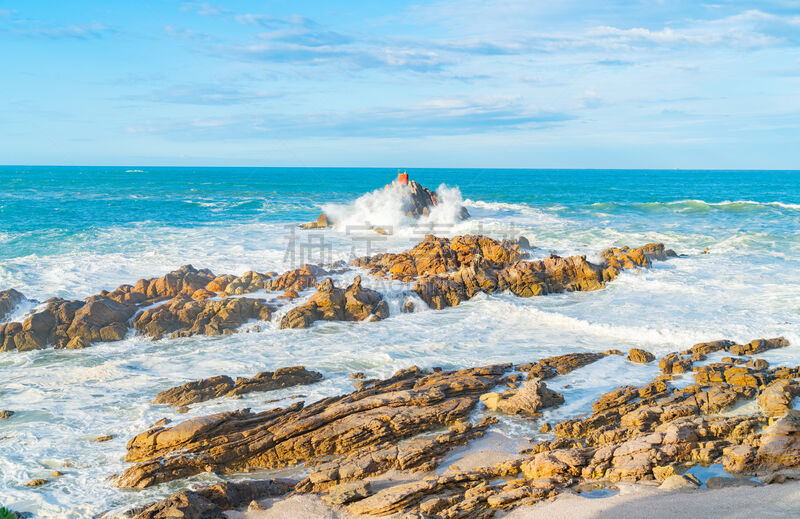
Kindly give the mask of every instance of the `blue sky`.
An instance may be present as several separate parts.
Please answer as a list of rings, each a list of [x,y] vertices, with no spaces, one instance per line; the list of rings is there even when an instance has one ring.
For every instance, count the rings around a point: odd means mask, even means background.
[[[800,169],[800,0],[736,1],[592,1],[445,0],[428,2],[374,1],[218,1],[214,2],[0,1],[0,164],[389,166],[394,167],[763,168]]]

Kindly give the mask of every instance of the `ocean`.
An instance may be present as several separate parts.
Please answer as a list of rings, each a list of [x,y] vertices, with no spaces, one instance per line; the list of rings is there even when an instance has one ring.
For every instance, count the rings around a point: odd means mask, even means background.
[[[187,263],[219,273],[283,271],[304,262],[333,262],[373,253],[408,249],[427,233],[445,236],[482,233],[498,238],[525,236],[535,247],[533,256],[584,254],[593,259],[606,247],[663,242],[682,256],[640,271],[626,271],[604,290],[525,299],[508,294],[482,295],[451,309],[432,311],[409,293],[409,285],[364,278],[364,284],[382,291],[390,303],[391,318],[377,323],[325,322],[304,330],[277,330],[277,321],[248,325],[236,335],[153,341],[137,336],[76,351],[52,350],[0,353],[0,408],[17,412],[0,426],[0,504],[41,517],[92,517],[162,497],[194,483],[214,481],[218,476],[205,474],[139,491],[120,491],[106,479],[124,470],[125,442],[162,417],[179,420],[225,410],[272,407],[264,400],[301,396],[306,402],[352,390],[351,371],[382,378],[408,366],[456,368],[499,362],[525,362],[565,352],[644,348],[659,356],[701,341],[785,336],[793,345],[762,355],[766,360],[800,365],[800,171],[710,171],[413,169],[409,176],[441,194],[442,205],[418,223],[405,217],[393,197],[374,191],[396,178],[397,169],[33,167],[3,166],[0,173],[0,289],[15,288],[30,298],[81,298],[145,277],[156,277]],[[319,371],[326,377],[318,384],[195,404],[186,415],[150,403],[157,392],[190,380],[221,374],[237,377],[297,364]],[[634,365],[619,357],[610,357],[547,384],[565,395],[566,405],[545,411],[544,421],[590,410],[596,394],[623,384],[647,383],[659,370],[656,365]],[[539,430],[523,419],[503,417],[495,430],[517,440],[535,438]],[[322,210],[336,218],[337,228],[321,231],[300,231],[296,224],[314,220]],[[23,484],[39,477],[52,481],[32,490]],[[462,222],[455,215],[462,204],[473,217]],[[399,311],[408,299],[417,302],[414,314]],[[357,271],[336,275],[337,283],[351,281]],[[391,230],[390,236],[375,235],[367,225]],[[34,306],[22,305],[11,318],[19,319]],[[113,434],[111,441],[96,443],[93,438]]]

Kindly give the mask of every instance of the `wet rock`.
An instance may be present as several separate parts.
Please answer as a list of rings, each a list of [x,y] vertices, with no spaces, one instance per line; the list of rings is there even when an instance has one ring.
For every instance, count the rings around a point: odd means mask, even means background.
[[[372,485],[366,481],[355,481],[353,482],[337,485],[329,489],[327,495],[324,495],[322,499],[332,505],[342,505],[365,498],[373,494]]]
[[[15,413],[14,411],[8,410],[0,410],[0,419],[8,419],[12,417]]]
[[[55,470],[51,471],[51,473],[52,477],[58,477],[63,476],[63,473],[59,471]]]
[[[258,413],[245,409],[191,419],[168,428],[158,427],[139,434],[128,442],[126,461],[135,462],[117,481],[118,486],[142,488],[158,483],[209,471],[224,473],[253,468],[277,468],[322,456],[348,454],[357,450],[401,440],[425,431],[464,419],[477,404],[479,395],[496,385],[510,364],[424,374],[419,368],[400,371],[390,378],[349,394],[322,400],[304,408],[302,403]]]
[[[49,481],[43,480],[45,479],[37,478],[39,479],[34,479],[30,481],[25,484],[26,487],[36,487],[44,485]]]
[[[388,306],[378,291],[361,286],[361,277],[357,276],[354,281],[347,289],[337,288],[329,278],[318,284],[318,292],[311,296],[307,303],[292,309],[281,319],[280,328],[305,328],[317,320],[340,321],[346,321],[379,320],[388,317]]]
[[[105,435],[96,438],[91,441],[96,442],[104,442],[112,440],[114,437],[114,435]]]
[[[205,289],[211,292],[216,293],[220,293],[224,292],[228,284],[237,277],[226,273],[226,275],[221,275],[216,277],[210,282],[206,285]]]
[[[0,321],[5,320],[6,316],[10,314],[19,304],[26,300],[23,294],[13,289],[0,291]]]
[[[236,381],[229,377],[222,375],[187,383],[158,393],[154,401],[157,404],[167,404],[178,407],[221,397],[231,397],[257,391],[267,391],[299,385],[311,384],[322,379],[322,373],[307,370],[303,366],[280,368],[274,372],[262,372],[251,378],[238,377]]]
[[[544,434],[548,433],[552,430],[552,426],[550,423],[546,422],[541,425],[539,431]]]
[[[606,353],[571,353],[542,359],[536,362],[516,365],[517,370],[528,372],[528,378],[550,379],[558,375],[564,375],[569,373],[576,369],[590,364],[606,356]]]
[[[649,363],[655,360],[655,356],[651,353],[645,350],[633,348],[628,352],[627,360],[632,362],[639,363]]]
[[[481,395],[480,399],[488,409],[501,411],[508,414],[536,415],[538,410],[562,404],[564,400],[563,395],[549,389],[544,382],[538,379],[527,379],[521,388],[515,391],[509,391],[502,394],[496,393],[488,393]]]
[[[291,490],[294,482],[282,480],[259,480],[255,481],[223,482],[205,488],[180,492],[160,501],[146,505],[134,515],[132,519],[171,519],[175,518],[194,519],[221,519],[225,517],[223,511],[236,509],[257,500],[285,495]]]
[[[700,486],[697,481],[685,475],[679,475],[675,474],[668,477],[663,481],[659,487],[659,489],[668,491],[675,490],[691,490],[696,489]]]
[[[315,285],[320,277],[328,275],[327,271],[315,265],[306,264],[298,268],[290,270],[279,276],[270,279],[268,289],[272,291],[278,291],[285,292],[289,291],[296,292],[300,292]]]
[[[800,411],[790,409],[781,417],[764,430],[761,436],[760,443],[755,455],[752,466],[748,472],[755,473],[775,472],[776,471],[800,466]]]
[[[209,269],[196,269],[191,265],[185,265],[160,278],[140,279],[133,285],[122,285],[111,292],[103,291],[99,294],[126,305],[137,305],[150,304],[182,295],[189,297],[198,290],[206,288],[209,283],[214,281],[215,277]]]
[[[226,286],[225,291],[225,295],[240,295],[269,288],[271,276],[268,274],[264,274],[253,271],[249,271],[241,276],[230,280]]]
[[[323,213],[319,215],[316,221],[308,223],[302,224],[300,228],[307,229],[312,229],[325,228],[330,227],[331,223],[326,215]]]
[[[230,334],[250,319],[269,320],[273,309],[262,299],[244,298],[230,298],[222,300],[211,300],[197,301],[185,296],[173,298],[167,303],[144,311],[135,319],[134,326],[138,332],[156,339],[168,336],[172,338],[196,335],[215,335]]]
[[[688,358],[680,356],[674,352],[662,358],[659,362],[659,369],[666,375],[680,374],[688,372],[692,370],[692,361]]]
[[[191,294],[191,298],[195,300],[203,300],[213,298],[218,295],[214,292],[210,291],[206,289],[200,289]]]

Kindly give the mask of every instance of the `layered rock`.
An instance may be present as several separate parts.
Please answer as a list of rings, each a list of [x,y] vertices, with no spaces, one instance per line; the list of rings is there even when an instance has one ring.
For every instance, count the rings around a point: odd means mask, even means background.
[[[255,500],[278,497],[286,494],[292,490],[294,482],[285,480],[263,480],[254,481],[223,482],[196,490],[189,490],[180,492],[160,501],[144,505],[133,511],[132,519],[172,519],[176,518],[197,519],[220,519],[225,517],[224,511],[232,510],[245,506]]]
[[[337,288],[330,279],[323,280],[318,286],[318,292],[311,296],[307,303],[289,310],[280,322],[280,328],[306,328],[314,322],[319,320],[336,321],[350,321],[377,320],[386,318],[389,314],[388,306],[378,291],[361,286],[361,277],[357,276],[354,281],[347,289]]]
[[[418,369],[403,370],[385,381],[378,381],[369,387],[343,396],[325,399],[304,408],[302,403],[258,413],[246,409],[222,413],[189,420],[171,427],[157,427],[138,435],[128,442],[126,461],[137,463],[116,480],[119,486],[140,488],[206,471],[231,472],[259,468],[278,468],[322,456],[347,454],[366,448],[400,440],[431,429],[464,420],[477,403],[479,395],[497,384],[509,365],[498,365],[464,370],[425,374]]]
[[[304,366],[280,368],[273,372],[260,372],[252,378],[238,377],[235,382],[231,377],[222,375],[190,382],[158,393],[154,400],[155,404],[167,404],[178,407],[221,397],[231,397],[253,392],[261,392],[301,385],[307,385],[318,381],[323,378],[321,373],[307,370]]]
[[[23,294],[13,289],[0,291],[0,322],[4,321],[7,316],[21,303],[26,300]]]
[[[498,410],[508,414],[519,414],[533,416],[537,415],[539,410],[555,406],[564,403],[563,395],[549,389],[543,381],[530,377],[518,390],[513,390],[502,393],[490,392],[481,396],[480,401],[488,408],[492,410]]]
[[[196,335],[221,335],[234,333],[235,329],[252,319],[264,321],[269,320],[273,310],[264,299],[244,298],[229,298],[221,300],[195,300],[185,296],[179,296],[164,304],[144,311],[135,319],[134,326],[138,332],[158,340],[166,336],[172,338]]]
[[[548,379],[560,375],[568,374],[574,370],[592,363],[605,357],[608,353],[601,353],[586,352],[582,353],[570,353],[541,359],[535,362],[520,364],[515,367],[520,371],[527,372],[529,378],[533,378]]]

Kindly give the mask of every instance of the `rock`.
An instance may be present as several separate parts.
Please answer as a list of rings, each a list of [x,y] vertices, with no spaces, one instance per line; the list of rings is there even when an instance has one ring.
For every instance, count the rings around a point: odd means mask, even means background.
[[[205,289],[213,293],[220,293],[224,292],[228,284],[237,277],[226,273],[226,275],[221,275],[216,277],[206,285]]]
[[[67,349],[84,349],[90,346],[89,341],[83,337],[74,337],[68,341],[65,347]]]
[[[302,224],[300,228],[307,229],[311,229],[326,228],[332,225],[331,224],[327,216],[323,213],[319,215],[316,221],[308,223]]]
[[[781,416],[791,408],[793,399],[800,394],[800,387],[793,379],[777,379],[772,382],[763,389],[757,398],[758,403],[766,415],[772,417]]]
[[[518,391],[509,391],[500,395],[496,393],[489,393],[482,395],[480,399],[489,409],[501,411],[505,413],[512,414],[534,415],[541,409],[563,404],[564,400],[563,395],[549,389],[544,382],[538,379],[528,379]]]
[[[357,276],[352,284],[346,289],[337,288],[330,279],[323,280],[318,286],[318,292],[311,296],[307,303],[292,309],[281,319],[280,328],[305,328],[317,320],[345,321],[379,320],[388,317],[388,306],[377,291],[361,286],[361,277]]]
[[[39,478],[40,479],[34,479],[26,483],[25,486],[30,487],[34,487],[41,486],[49,482],[43,479]]]
[[[373,493],[371,484],[367,481],[355,481],[353,482],[340,484],[329,489],[327,495],[324,495],[322,499],[328,503],[334,505],[342,505],[368,497]]]
[[[710,489],[714,489],[745,486],[750,487],[761,486],[758,482],[743,478],[723,477],[713,476],[715,477],[709,477],[705,482],[706,487]]]
[[[185,296],[173,298],[167,303],[144,311],[135,319],[134,326],[139,333],[158,339],[168,335],[172,338],[196,335],[215,335],[230,334],[250,319],[269,320],[273,309],[262,299],[246,298],[229,298],[222,300],[209,300],[197,301]]]
[[[700,486],[696,481],[685,475],[679,475],[675,474],[668,477],[663,481],[659,487],[659,489],[668,491],[677,490],[689,490],[696,489]]]
[[[270,287],[270,280],[271,276],[268,274],[263,274],[253,271],[248,271],[240,277],[230,280],[226,286],[225,291],[225,295],[239,295],[266,289]]]
[[[748,472],[757,473],[771,472],[800,466],[800,411],[791,409],[786,411],[784,415],[769,426],[762,433],[760,443],[755,455],[753,466]]]
[[[349,378],[356,380],[362,379],[366,379],[365,373],[361,372],[352,372],[354,373],[350,373]]]
[[[199,289],[191,295],[191,299],[198,300],[203,300],[216,297],[218,295],[214,292],[210,291],[206,289]]]
[[[533,378],[548,379],[560,375],[568,374],[574,370],[590,364],[606,356],[606,353],[572,353],[541,359],[537,362],[521,364],[516,366],[519,371],[528,372],[528,377]]]
[[[52,477],[58,477],[63,476],[63,473],[59,471],[55,470],[51,471],[51,473]]]
[[[466,418],[477,403],[479,395],[496,385],[510,364],[426,374],[417,369],[402,370],[389,379],[377,382],[367,388],[343,396],[325,399],[304,408],[302,403],[258,413],[245,409],[191,419],[168,428],[158,427],[139,434],[128,442],[126,461],[138,463],[130,467],[117,480],[118,486],[141,488],[206,471],[224,473],[259,468],[278,468],[322,456],[345,455],[390,441],[395,442],[422,432]]]
[[[101,436],[94,439],[93,442],[104,442],[112,440],[114,437],[114,435],[104,435],[106,436]]]
[[[289,291],[296,292],[300,292],[315,285],[320,277],[328,275],[327,271],[315,265],[306,264],[298,268],[290,270],[279,276],[270,279],[268,289],[272,291],[280,291],[285,292]]]
[[[266,510],[266,507],[265,507],[253,499],[248,506],[247,510],[250,511],[257,511]]]
[[[132,519],[170,519],[174,518],[197,519],[221,519],[225,517],[224,511],[236,509],[261,499],[283,496],[292,489],[293,482],[284,480],[257,480],[255,481],[221,482],[205,488],[180,492],[160,501],[148,504],[135,512]]]
[[[0,291],[0,322],[4,321],[7,316],[21,303],[26,300],[23,294],[13,289]]]
[[[403,306],[402,308],[402,312],[405,313],[413,313],[415,310],[415,306],[413,301],[406,301]]]
[[[544,422],[541,426],[539,430],[540,432],[544,434],[548,433],[553,430],[552,429],[552,425],[548,422]]]
[[[238,377],[235,382],[229,376],[221,375],[187,383],[159,393],[153,402],[157,404],[167,404],[178,407],[225,396],[232,397],[256,391],[267,391],[299,385],[311,384],[322,379],[322,374],[307,370],[303,366],[280,368],[274,372],[262,372],[251,378]]]
[[[8,410],[0,410],[0,419],[8,419],[12,417],[15,413],[14,411]]]
[[[633,348],[628,352],[627,360],[632,362],[639,363],[647,363],[651,362],[655,360],[655,356],[651,353],[645,350]]]

